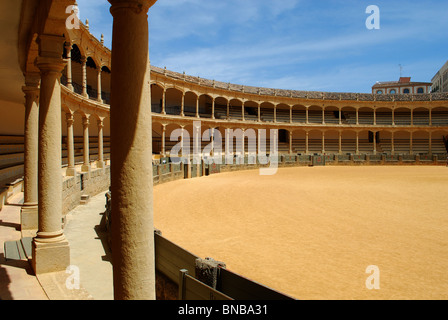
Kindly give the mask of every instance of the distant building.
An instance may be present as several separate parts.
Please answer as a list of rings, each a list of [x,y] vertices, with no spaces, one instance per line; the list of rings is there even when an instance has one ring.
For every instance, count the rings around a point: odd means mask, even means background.
[[[372,88],[372,94],[422,94],[431,92],[431,87],[432,83],[424,82],[411,82],[411,77],[400,77],[399,81],[377,82]]]
[[[444,65],[436,74],[432,79],[432,92],[448,92],[448,60]]]

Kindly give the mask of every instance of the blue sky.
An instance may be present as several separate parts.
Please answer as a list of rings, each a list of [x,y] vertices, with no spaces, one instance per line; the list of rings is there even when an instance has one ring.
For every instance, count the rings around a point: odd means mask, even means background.
[[[158,0],[149,13],[150,35],[150,56],[152,65],[205,78],[245,85],[286,89],[343,92],[371,92],[371,86],[377,81],[388,81],[399,80],[401,63],[403,76],[411,76],[413,81],[429,81],[448,59],[448,1],[444,0],[368,0],[213,0]],[[112,27],[112,18],[109,12],[110,4],[105,0],[78,0],[81,21],[89,20],[90,30],[98,39],[103,33],[106,45],[111,49]],[[377,5],[380,10],[380,30],[370,30],[366,28],[366,19],[371,15],[365,12],[368,5]]]

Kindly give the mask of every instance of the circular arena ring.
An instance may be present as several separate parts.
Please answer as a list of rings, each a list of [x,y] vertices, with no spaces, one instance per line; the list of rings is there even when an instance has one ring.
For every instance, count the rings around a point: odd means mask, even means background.
[[[299,299],[448,299],[448,224],[446,188],[448,184],[448,168],[440,166],[364,166],[360,167],[304,167],[282,168],[274,176],[260,176],[258,170],[230,172],[196,179],[180,180],[154,187],[155,226],[169,239],[199,256],[210,257],[226,263],[227,268],[244,276]]]

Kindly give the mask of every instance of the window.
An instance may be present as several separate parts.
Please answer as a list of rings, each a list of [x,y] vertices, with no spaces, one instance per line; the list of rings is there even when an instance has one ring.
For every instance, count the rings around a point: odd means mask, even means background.
[[[383,94],[383,91],[381,90],[377,90],[376,94]]]
[[[423,94],[424,92],[424,88],[418,88],[417,91],[418,94]]]
[[[407,88],[403,90],[404,95],[405,94],[409,94],[410,92],[411,91]]]
[[[392,89],[388,92],[391,94],[396,94],[396,90],[394,89]]]

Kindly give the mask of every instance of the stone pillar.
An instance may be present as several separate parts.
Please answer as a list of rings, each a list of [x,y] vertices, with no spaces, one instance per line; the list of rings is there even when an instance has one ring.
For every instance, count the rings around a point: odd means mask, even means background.
[[[166,89],[164,88],[163,90],[162,99],[161,114],[166,115]]]
[[[342,133],[343,132],[339,131],[339,135],[338,148],[338,152],[341,156],[342,152]]]
[[[201,117],[199,115],[199,96],[197,96],[196,103],[196,118],[197,118]]]
[[[306,154],[309,154],[309,133],[310,132],[306,131],[305,144],[305,150]]]
[[[373,113],[374,117],[374,121],[373,125],[374,125],[378,124],[376,122],[376,109],[375,108],[373,109],[374,115]]]
[[[322,124],[325,125],[325,110],[323,107],[322,112]]]
[[[413,133],[411,130],[410,135],[410,151],[409,149],[410,155],[413,155]]]
[[[89,147],[89,125],[90,123],[89,116],[84,116],[83,119],[83,164],[81,168],[82,173],[83,172],[90,172],[91,169],[90,164],[90,157],[89,152],[90,154]]]
[[[429,124],[431,127],[432,123],[432,109],[429,109]]]
[[[325,131],[322,131],[322,154],[326,153],[325,152]]]
[[[309,124],[309,107],[306,107],[306,124]]]
[[[242,105],[242,121],[245,121],[245,103],[243,100]]]
[[[342,125],[342,112],[340,108],[339,111],[339,125]]]
[[[356,125],[359,125],[359,109],[356,109]]]
[[[59,81],[66,62],[61,58],[65,39],[61,36],[41,35],[38,37],[39,51],[39,56],[36,62],[41,74],[41,84],[39,104],[38,167],[38,201],[39,205],[38,216],[38,232],[32,243],[32,265],[36,275],[51,272],[64,271],[70,264],[70,254],[69,245],[63,233],[62,226],[62,185],[61,162],[61,90]]]
[[[293,140],[293,132],[291,131],[289,131],[289,154],[292,155],[293,153],[293,144],[292,146]]]
[[[261,122],[261,105],[262,104],[258,103],[258,117],[257,121],[260,122]]]
[[[185,116],[184,112],[185,98],[185,94],[186,93],[182,92],[182,96],[181,107],[181,116],[183,117]]]
[[[431,156],[432,154],[432,133],[430,130],[429,135],[429,139],[428,143],[429,145],[429,149],[428,151]]]
[[[292,110],[293,106],[290,106],[290,122],[292,125],[293,121],[293,108]]]
[[[166,154],[165,146],[166,132],[166,124],[162,124],[162,133],[161,150],[161,154],[164,158]]]
[[[227,110],[226,119],[229,120],[230,118],[230,102],[228,99],[227,104]]]
[[[358,156],[359,152],[359,133],[360,132],[356,131],[356,153]]]
[[[395,109],[392,109],[392,125],[395,125]]]
[[[215,119],[215,98],[212,98],[212,119]]]
[[[97,85],[98,89],[97,90],[97,100],[101,103],[103,103],[102,96],[102,85],[101,81],[102,71],[100,66],[98,67],[97,76]]]
[[[24,203],[21,209],[21,230],[38,230],[38,143],[39,121],[39,88],[40,76],[37,72],[36,74],[25,74],[25,85],[22,89],[25,94],[25,104],[24,149]]]
[[[67,88],[68,88],[73,91],[74,89],[72,83],[72,67],[71,54],[72,46],[70,42],[66,42],[65,45],[67,60]]]
[[[67,148],[68,166],[66,170],[66,176],[75,176],[76,174],[75,164],[74,151],[74,135],[73,131],[74,119],[74,115],[71,113],[67,113],[66,115],[67,131]]]
[[[81,57],[82,73],[82,94],[84,97],[88,97],[87,88],[87,69],[86,71],[87,65],[86,67],[87,58],[85,57]]]
[[[99,168],[103,168],[105,167],[104,158],[104,151],[103,134],[103,130],[104,126],[103,119],[99,119],[97,122],[98,130],[98,158],[96,164],[98,169]]]
[[[274,123],[278,122],[277,121],[276,114],[277,109],[277,105],[274,105]]]
[[[111,93],[111,191],[113,199],[112,204],[112,237],[114,298],[118,300],[134,300],[155,299],[155,260],[154,243],[152,159],[152,123],[150,85],[148,10],[157,0],[108,0],[112,5],[110,11],[113,17]]]
[[[377,132],[373,132],[373,154],[376,155],[377,153],[377,149],[376,136]]]
[[[414,116],[413,118],[414,114],[414,110],[412,108],[411,111],[411,126],[415,125],[414,124],[414,118],[413,120]]]

